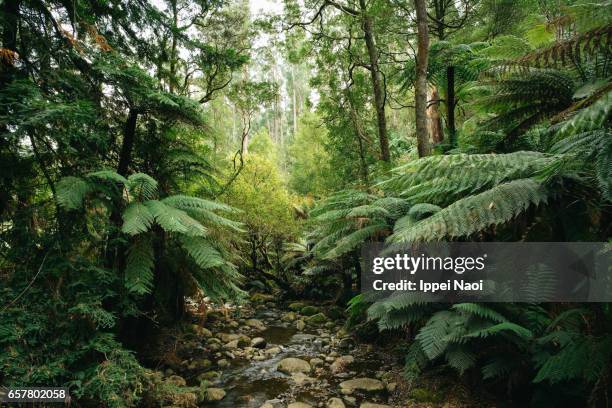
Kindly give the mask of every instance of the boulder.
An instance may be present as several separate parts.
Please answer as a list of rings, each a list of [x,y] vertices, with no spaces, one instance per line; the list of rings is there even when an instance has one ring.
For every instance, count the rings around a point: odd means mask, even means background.
[[[255,329],[258,330],[262,331],[266,329],[266,327],[262,321],[257,319],[249,319],[245,321],[245,323],[246,325]]]
[[[320,366],[324,364],[324,360],[323,360],[319,358],[311,358],[309,362],[313,368],[314,367]]]
[[[226,395],[226,392],[221,388],[207,388],[205,394],[205,401],[219,401],[223,399]]]
[[[312,315],[306,319],[308,324],[316,325],[320,325],[326,322],[327,321],[327,317],[322,313],[319,313]]]
[[[236,349],[239,347],[238,342],[239,344],[239,340],[234,340],[225,344],[224,348],[229,350]]]
[[[186,382],[184,378],[180,376],[176,375],[172,375],[166,379],[165,382],[171,384],[175,386],[180,387],[186,386]]]
[[[301,402],[295,402],[290,404],[289,404],[287,408],[314,408],[309,404]]]
[[[290,357],[291,358],[286,358],[280,361],[277,366],[277,370],[287,374],[291,374],[299,372],[304,373],[311,373],[311,368],[310,364],[306,361],[301,359]]]
[[[305,305],[304,303],[300,302],[294,302],[290,304],[289,304],[288,308],[293,311],[296,312],[301,310]]]
[[[298,320],[296,323],[296,328],[301,331],[304,330],[305,326],[306,326],[304,321],[302,320]]]
[[[282,321],[291,322],[296,320],[297,316],[295,312],[286,312],[281,318]]]
[[[256,337],[251,340],[250,345],[252,347],[261,349],[265,348],[267,343],[265,339],[262,337]]]
[[[364,378],[357,378],[345,381],[340,384],[341,392],[344,394],[351,394],[358,390],[368,392],[375,392],[384,391],[385,387],[382,381],[376,379],[363,377]]]
[[[354,362],[354,357],[350,355],[347,355],[336,358],[330,367],[332,373],[340,373],[346,371],[346,370],[350,364]]]
[[[307,316],[311,316],[316,314],[319,313],[319,308],[309,305],[310,306],[305,306],[301,309],[300,313],[303,315]]]
[[[275,296],[270,294],[260,293],[253,293],[255,294],[251,295],[250,300],[254,303],[264,303],[275,299]]]
[[[293,373],[291,376],[292,380],[298,385],[300,386],[306,384],[310,384],[314,382],[315,380],[314,378],[310,377],[303,373],[299,372],[297,373]]]
[[[341,399],[337,398],[330,398],[327,403],[326,408],[344,408],[346,407],[344,403]]]
[[[365,402],[360,405],[360,408],[393,408],[392,406],[384,404],[373,403],[367,402]]]

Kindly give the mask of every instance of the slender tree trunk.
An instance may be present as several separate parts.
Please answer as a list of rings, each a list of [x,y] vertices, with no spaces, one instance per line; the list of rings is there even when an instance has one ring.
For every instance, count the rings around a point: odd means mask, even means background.
[[[296,89],[296,85],[294,67],[295,66],[291,65],[291,69],[292,89],[292,97],[293,119],[293,132],[294,138],[297,133],[298,129],[297,118],[297,104]]]
[[[385,92],[378,61],[378,53],[375,42],[371,17],[367,14],[367,10],[365,0],[359,0],[362,16],[362,26],[366,45],[370,62],[371,79],[374,97],[375,108],[376,112],[381,156],[381,160],[388,162],[390,161],[390,154],[385,112]]]
[[[173,25],[171,45],[170,62],[170,67],[169,90],[171,93],[174,91],[174,87],[176,78],[177,46],[177,33],[175,32],[178,28],[178,17],[177,0],[173,0],[171,3],[171,6],[173,14]]]
[[[447,124],[449,136],[450,145],[455,146],[457,141],[456,138],[455,115],[456,100],[455,95],[455,80],[454,67],[450,65],[447,69],[447,103],[446,101],[447,109]]]
[[[429,45],[426,0],[414,0],[415,5],[418,31],[417,42],[417,55],[415,93],[416,132],[418,153],[419,157],[423,157],[429,155],[431,151],[428,134],[427,121],[427,79],[428,57],[428,49]]]
[[[442,142],[444,137],[442,127],[442,122],[439,108],[440,104],[439,99],[439,94],[437,88],[432,86],[431,96],[430,100],[432,101],[427,109],[428,118],[429,132],[432,141],[434,145]]]
[[[136,128],[138,113],[135,108],[130,108],[124,129],[122,149],[121,149],[117,171],[121,176],[126,176],[131,160],[132,150],[133,150]]]

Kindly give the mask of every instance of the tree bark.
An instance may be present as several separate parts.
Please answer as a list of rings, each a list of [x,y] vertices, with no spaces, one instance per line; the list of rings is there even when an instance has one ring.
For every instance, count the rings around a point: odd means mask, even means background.
[[[131,161],[131,157],[134,144],[138,112],[135,108],[130,108],[124,129],[123,142],[118,164],[117,171],[121,176],[126,176]]]
[[[454,147],[456,143],[455,110],[456,105],[455,90],[455,81],[454,66],[448,66],[447,69],[447,123],[449,138],[450,145]]]
[[[390,154],[385,112],[385,94],[384,85],[381,76],[378,60],[379,55],[377,50],[373,32],[372,19],[367,13],[365,0],[359,0],[362,16],[362,26],[363,32],[370,62],[371,79],[377,120],[378,132],[381,154],[381,160],[388,162],[390,161]]]
[[[442,142],[444,137],[442,127],[442,122],[439,108],[440,104],[439,99],[439,94],[437,89],[434,85],[432,88],[430,101],[432,101],[427,109],[428,118],[429,132],[432,141],[434,145]]]
[[[416,11],[418,33],[417,40],[417,55],[415,91],[415,106],[416,126],[417,146],[419,158],[429,155],[431,151],[428,134],[427,121],[427,77],[429,40],[428,33],[428,26],[426,4],[426,0],[414,0]]]

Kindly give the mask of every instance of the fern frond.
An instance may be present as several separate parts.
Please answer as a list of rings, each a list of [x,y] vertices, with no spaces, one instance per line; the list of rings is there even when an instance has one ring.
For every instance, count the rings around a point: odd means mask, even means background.
[[[154,217],[157,224],[159,224],[166,232],[174,232],[194,236],[202,236],[206,235],[207,231],[205,227],[195,219],[191,218],[188,214],[181,210],[169,206],[158,200],[149,200],[144,203]]]
[[[150,293],[153,285],[153,280],[154,254],[152,244],[149,238],[144,236],[138,238],[129,248],[127,258],[125,272],[125,286],[130,291],[140,295]]]
[[[137,202],[133,202],[126,208],[122,216],[124,222],[122,228],[122,232],[131,235],[136,235],[148,231],[154,222],[155,218],[147,206],[142,203]]]
[[[74,210],[82,208],[84,199],[87,194],[93,190],[92,186],[85,180],[81,178],[69,176],[63,178],[58,182],[56,187],[57,191],[57,199],[59,206],[68,210]]]
[[[530,179],[519,179],[502,184],[482,193],[461,199],[411,227],[394,232],[388,241],[397,243],[404,242],[430,241],[467,236],[491,226],[505,223],[532,206],[546,201],[547,197],[546,191],[537,181]]]
[[[150,176],[146,174],[142,173],[136,173],[129,176],[127,185],[129,191],[131,195],[137,197],[141,201],[147,200],[151,200],[155,198],[157,194],[157,181]]]

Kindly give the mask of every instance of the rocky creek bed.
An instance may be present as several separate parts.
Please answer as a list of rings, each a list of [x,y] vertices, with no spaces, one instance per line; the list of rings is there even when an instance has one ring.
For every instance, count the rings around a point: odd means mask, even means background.
[[[343,329],[345,318],[342,309],[335,307],[322,308],[297,302],[289,304],[276,304],[270,296],[260,295],[249,305],[218,312],[209,312],[204,326],[200,321],[191,325],[189,340],[175,342],[173,353],[178,363],[167,365],[163,372],[163,381],[178,390],[170,406],[208,406],[220,408],[311,408],[315,407],[338,408],[346,407],[373,408],[443,406],[427,404],[407,400],[400,374],[402,367],[386,353],[371,346],[356,343]]]

